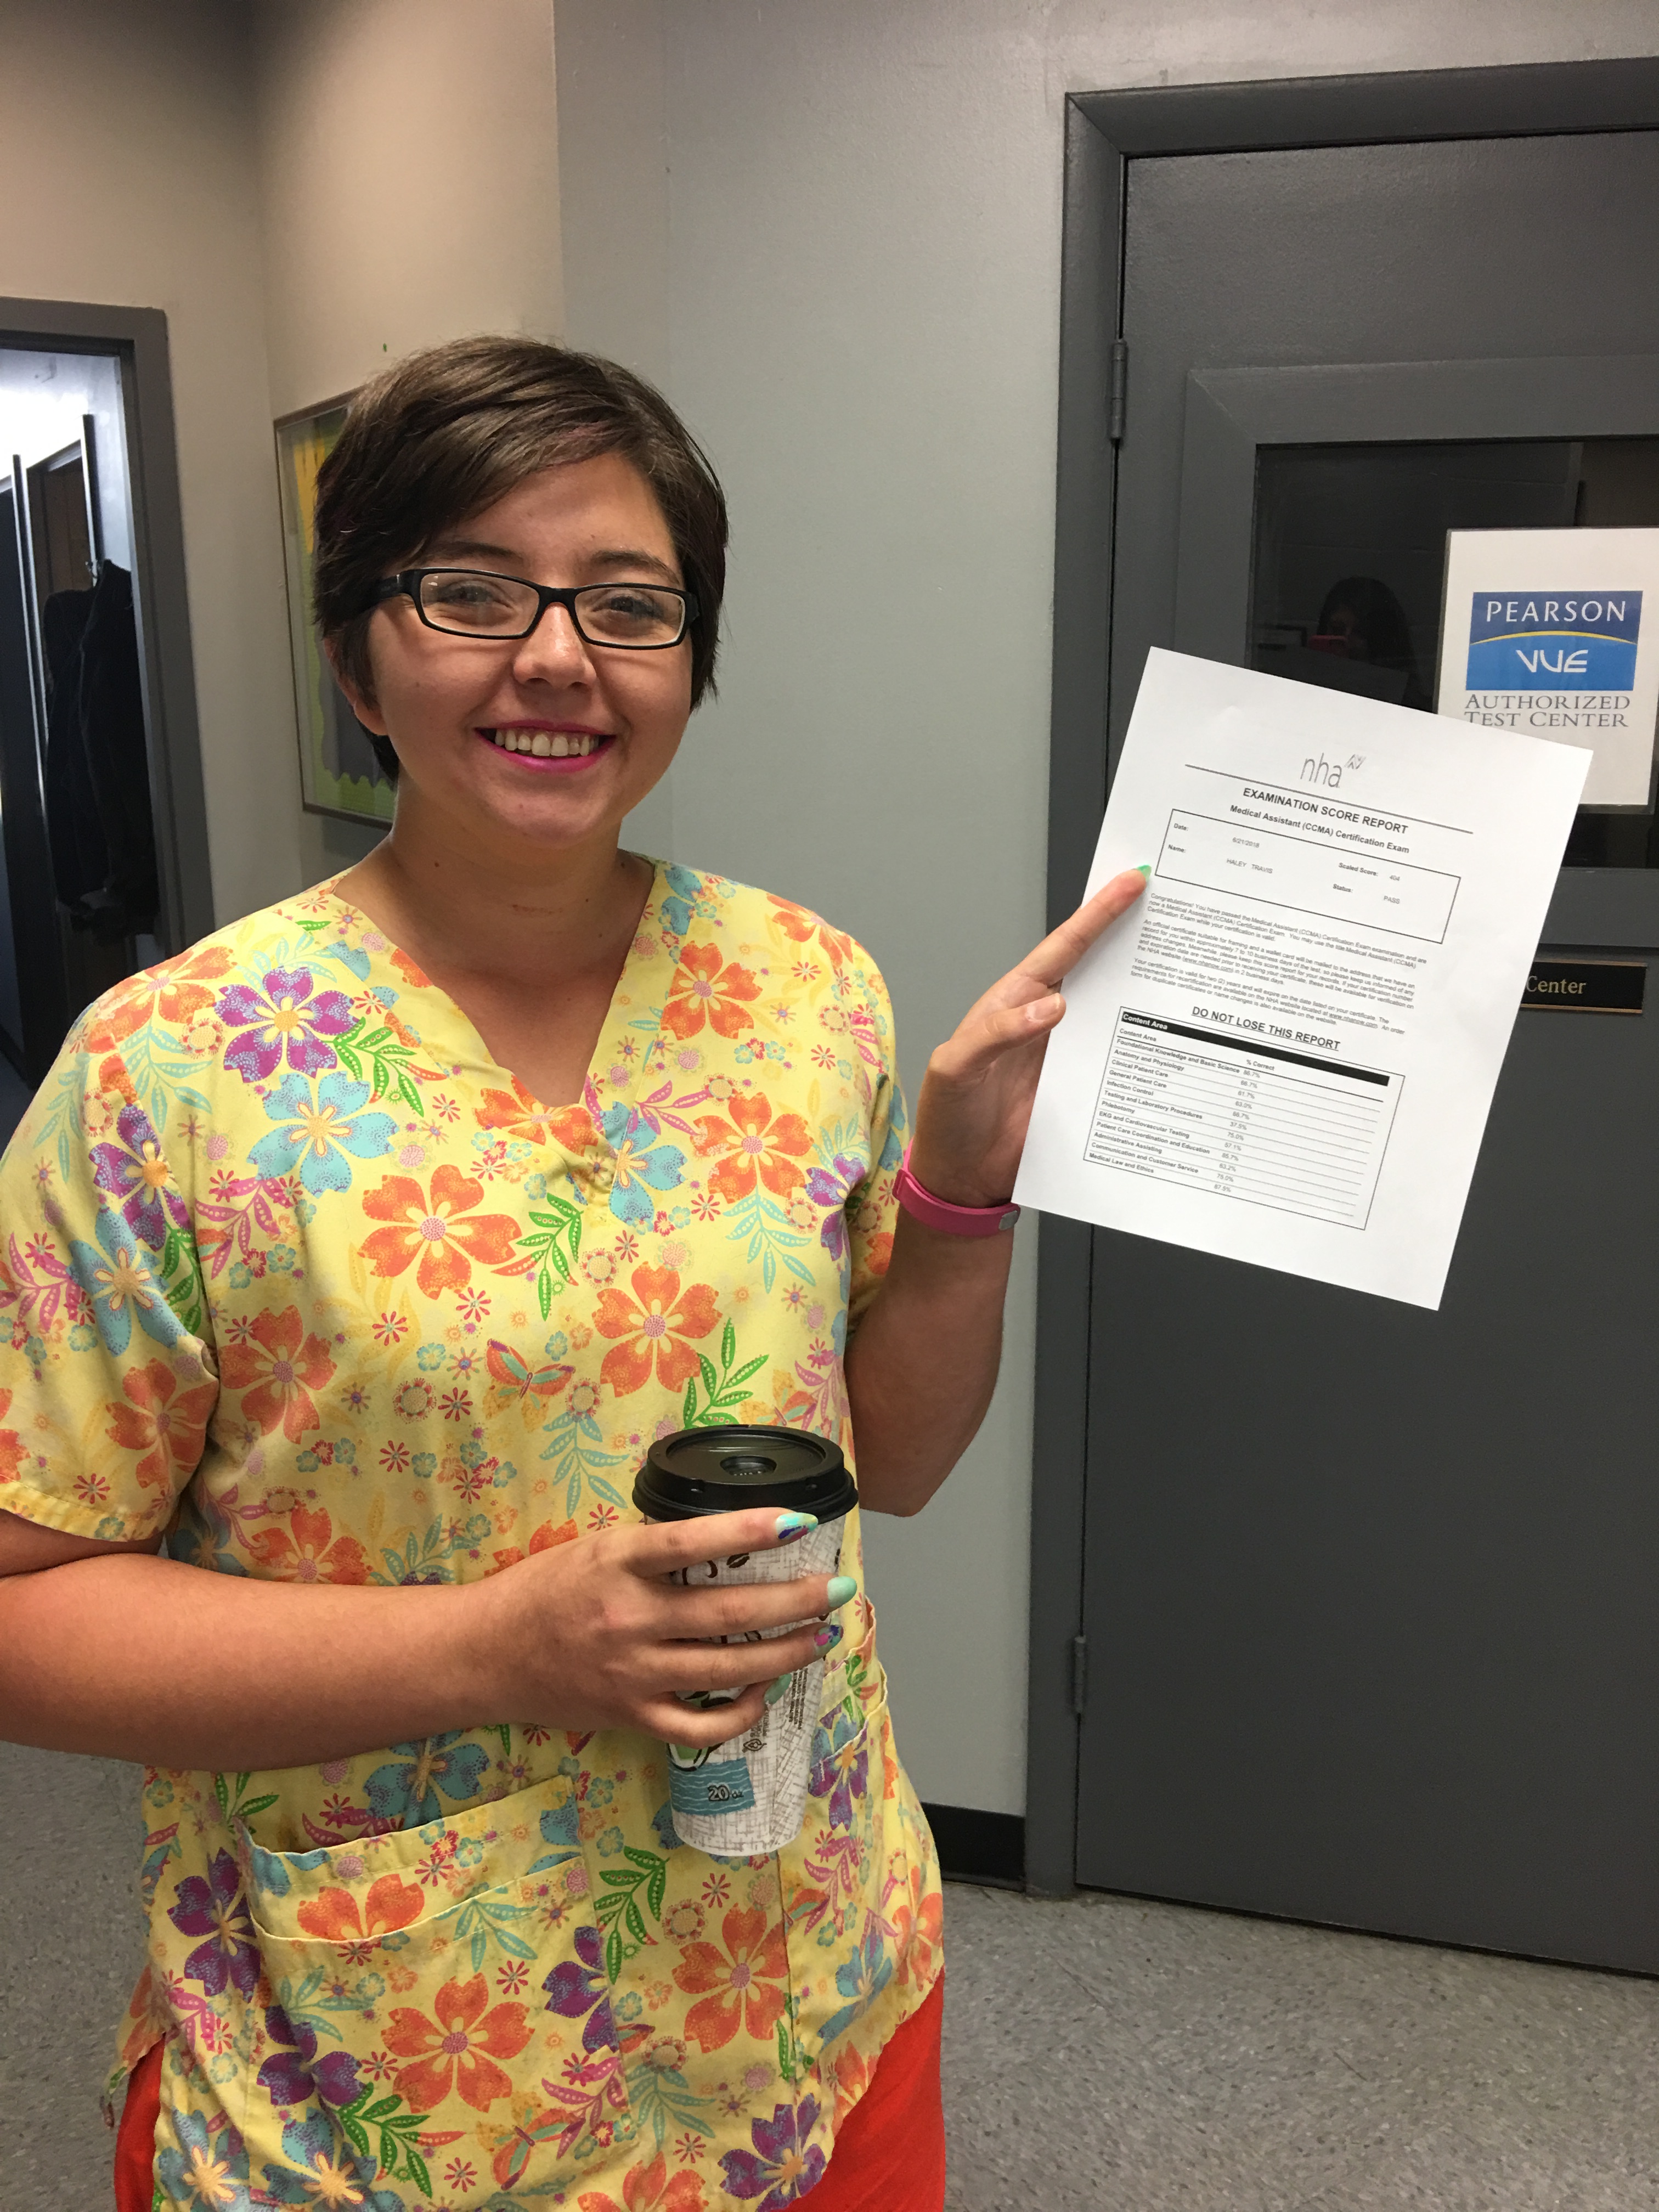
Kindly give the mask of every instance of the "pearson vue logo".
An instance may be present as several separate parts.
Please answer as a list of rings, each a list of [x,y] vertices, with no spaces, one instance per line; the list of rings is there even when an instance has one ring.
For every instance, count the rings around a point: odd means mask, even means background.
[[[1492,591],[1474,593],[1466,683],[1469,690],[1517,691],[1540,689],[1626,691],[1634,686],[1643,595],[1640,591],[1561,593]]]

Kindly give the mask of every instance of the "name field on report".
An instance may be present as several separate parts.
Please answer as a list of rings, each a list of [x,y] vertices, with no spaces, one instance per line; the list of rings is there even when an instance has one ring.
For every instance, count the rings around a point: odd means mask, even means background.
[[[1355,1230],[1365,1229],[1404,1079],[1397,1073],[1352,1065],[1256,1039],[1123,1007],[1119,1010],[1089,1129],[1084,1157],[1096,1165]]]
[[[1443,943],[1461,882],[1459,876],[1376,853],[1176,807],[1170,813],[1156,872],[1157,878],[1426,942]]]

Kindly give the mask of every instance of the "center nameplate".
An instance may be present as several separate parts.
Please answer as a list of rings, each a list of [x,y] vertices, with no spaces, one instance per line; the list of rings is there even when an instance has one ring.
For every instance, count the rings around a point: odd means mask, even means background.
[[[1644,962],[1539,960],[1534,962],[1524,988],[1522,1007],[1638,1015],[1643,1012],[1647,964]]]

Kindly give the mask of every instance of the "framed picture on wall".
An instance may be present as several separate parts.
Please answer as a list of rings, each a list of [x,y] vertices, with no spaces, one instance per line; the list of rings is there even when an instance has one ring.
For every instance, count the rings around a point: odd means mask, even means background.
[[[368,739],[329,668],[311,611],[317,474],[342,428],[350,393],[277,420],[276,432],[303,805],[307,811],[390,824],[396,788],[381,771]]]

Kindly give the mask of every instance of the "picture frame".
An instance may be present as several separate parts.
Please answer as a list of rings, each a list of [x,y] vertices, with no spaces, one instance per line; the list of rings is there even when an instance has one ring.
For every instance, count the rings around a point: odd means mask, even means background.
[[[353,393],[349,392],[276,419],[275,429],[303,809],[309,812],[389,827],[395,808],[395,786],[380,768],[366,732],[335,680],[323,649],[312,609],[316,485],[319,471],[338,436]]]

